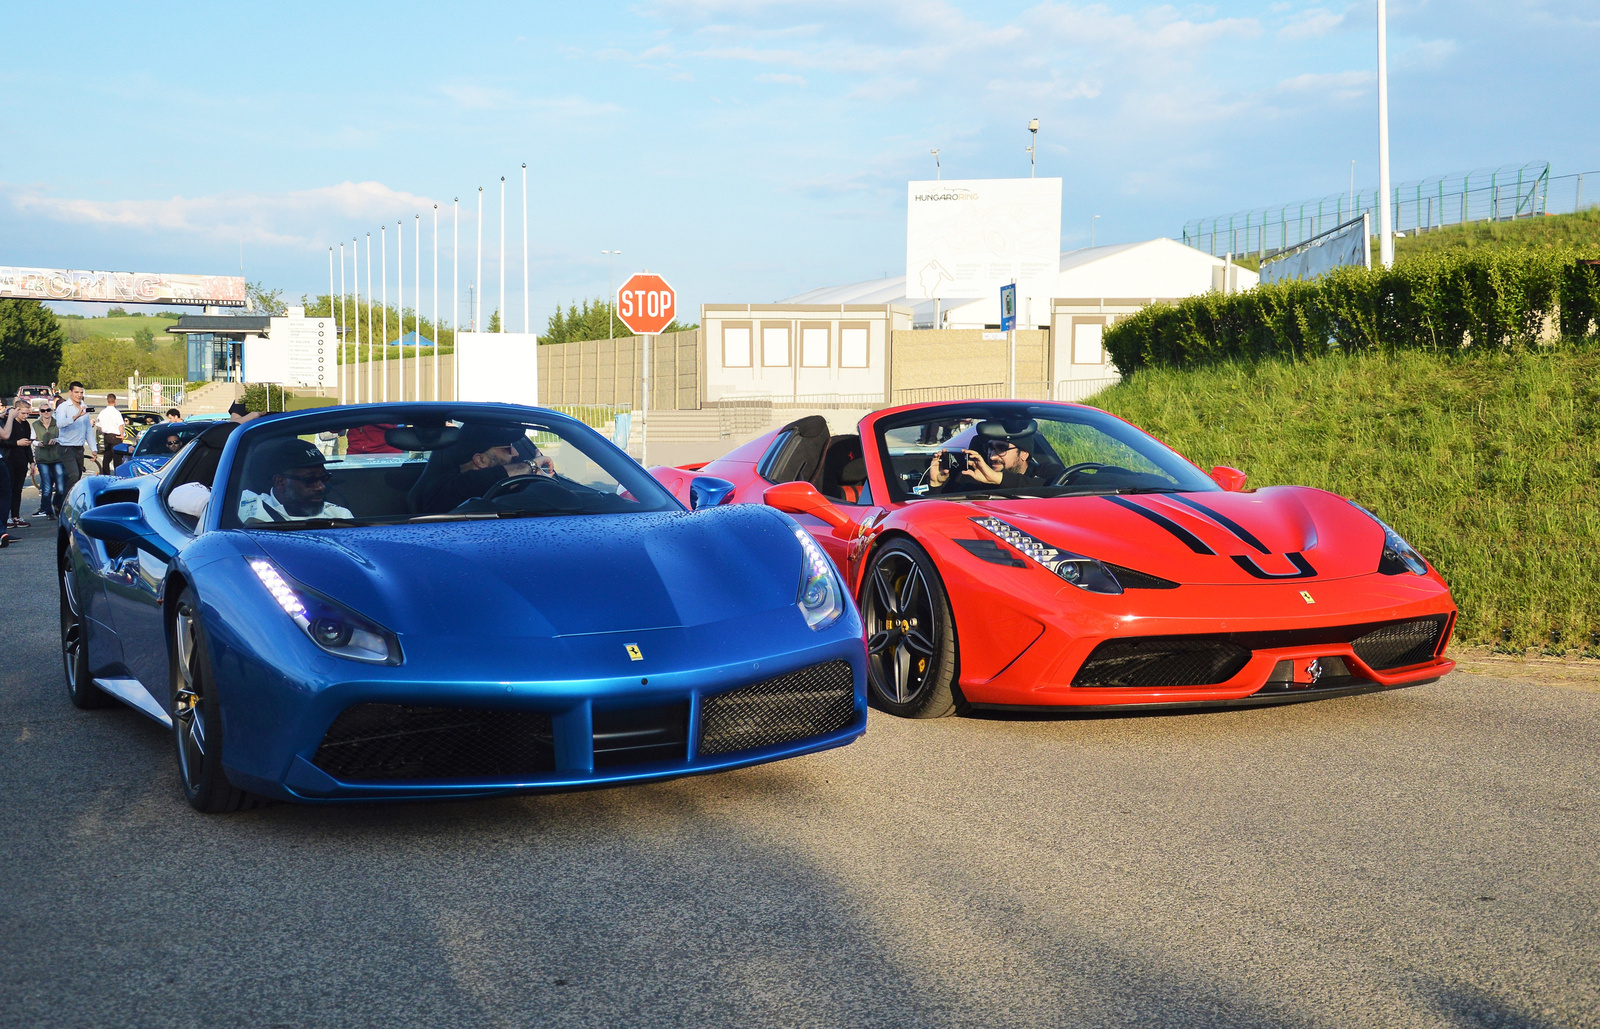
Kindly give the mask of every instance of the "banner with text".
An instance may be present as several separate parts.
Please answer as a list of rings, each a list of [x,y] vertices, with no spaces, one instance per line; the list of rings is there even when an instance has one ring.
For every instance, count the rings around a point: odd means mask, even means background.
[[[238,307],[246,307],[246,287],[244,277],[153,273],[84,271],[65,269],[44,269],[0,266],[0,298],[114,303]]]
[[[914,181],[908,184],[906,286],[908,298],[991,298],[1002,285],[1015,281],[1022,297],[1052,297],[1059,274],[1062,180],[1058,178]]]

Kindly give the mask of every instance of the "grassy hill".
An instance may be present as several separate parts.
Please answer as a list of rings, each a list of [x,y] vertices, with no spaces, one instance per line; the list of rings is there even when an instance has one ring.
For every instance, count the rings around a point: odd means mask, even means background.
[[[1455,639],[1516,650],[1600,653],[1600,409],[1600,350],[1592,343],[1532,353],[1445,357],[1417,353],[1226,365],[1196,370],[1144,369],[1091,401],[1155,434],[1204,467],[1225,463],[1245,470],[1253,486],[1290,483],[1321,487],[1355,499],[1384,518],[1435,564],[1451,585],[1461,612]]]
[[[57,315],[70,341],[76,342],[95,337],[118,339],[133,339],[139,330],[148,329],[158,341],[174,338],[166,335],[166,329],[177,321],[180,316],[175,313],[162,312],[150,314],[129,313],[96,317],[87,317],[79,315]]]

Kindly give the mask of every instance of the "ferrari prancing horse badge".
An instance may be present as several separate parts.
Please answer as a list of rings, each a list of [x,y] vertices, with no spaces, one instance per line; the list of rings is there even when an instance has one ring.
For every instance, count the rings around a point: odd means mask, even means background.
[[[628,644],[624,646],[631,661],[643,661],[642,652],[638,645],[634,644]]]
[[[1314,604],[1315,602],[1311,594],[1307,591],[1300,591],[1300,596],[1306,604]]]

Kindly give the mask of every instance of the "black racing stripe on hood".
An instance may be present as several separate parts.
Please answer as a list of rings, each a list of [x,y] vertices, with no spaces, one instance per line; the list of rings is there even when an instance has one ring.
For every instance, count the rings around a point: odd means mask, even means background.
[[[1194,553],[1214,556],[1216,552],[1203,541],[1180,525],[1157,512],[1120,497],[1107,495],[1103,499],[1133,512],[1149,520],[1167,531],[1182,542]]]
[[[1199,512],[1228,530],[1244,542],[1263,554],[1268,554],[1272,552],[1246,529],[1230,518],[1181,494],[1171,494],[1170,499]]]

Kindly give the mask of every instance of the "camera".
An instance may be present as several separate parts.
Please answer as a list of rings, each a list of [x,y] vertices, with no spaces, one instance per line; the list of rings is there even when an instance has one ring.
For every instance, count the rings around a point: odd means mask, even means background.
[[[953,475],[963,471],[967,468],[968,456],[964,450],[942,450],[939,456],[941,470],[947,475]]]

